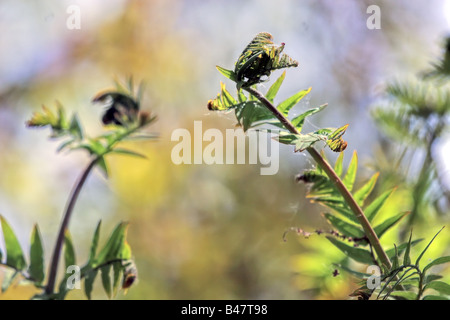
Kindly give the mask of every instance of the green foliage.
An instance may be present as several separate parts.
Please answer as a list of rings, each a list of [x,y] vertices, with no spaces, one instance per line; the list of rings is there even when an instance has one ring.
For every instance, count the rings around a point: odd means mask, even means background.
[[[21,247],[14,232],[3,216],[0,216],[0,220],[3,233],[3,237],[5,245],[6,255],[6,260],[5,265],[6,265],[20,272],[26,268],[26,263],[24,255]]]
[[[133,265],[131,249],[126,240],[128,223],[122,222],[115,228],[107,242],[97,255],[96,254],[100,232],[100,222],[95,231],[90,251],[89,260],[81,270],[81,275],[86,277],[85,284],[85,294],[90,299],[92,288],[92,284],[99,270],[101,273],[102,284],[106,294],[111,299],[117,292],[122,276],[124,284],[126,279],[125,275],[130,266]],[[111,277],[111,270],[113,274],[113,280]],[[124,289],[128,288],[123,286]]]
[[[349,257],[358,262],[366,264],[372,264],[374,261],[372,256],[370,252],[364,249],[354,247],[346,244],[341,241],[340,241],[333,237],[327,235],[327,239],[340,250],[344,253]]]
[[[309,116],[313,115],[323,110],[327,104],[306,111],[292,119],[292,123],[300,134],[295,134],[288,132],[282,123],[264,105],[261,101],[252,99],[252,94],[248,97],[239,89],[237,101],[229,92],[226,88],[225,84],[221,83],[221,91],[215,99],[208,102],[208,109],[215,111],[227,111],[234,110],[239,125],[242,126],[244,131],[260,126],[265,125],[275,126],[280,132],[279,136],[275,138],[281,143],[295,146],[295,151],[303,151],[318,142],[323,141],[332,150],[336,152],[342,151],[347,147],[347,142],[343,140],[342,136],[347,129],[348,125],[338,128],[326,128],[304,134],[301,133],[305,120]],[[288,116],[290,110],[304,98],[311,90],[311,88],[298,92],[277,105],[277,110],[286,116]],[[271,87],[270,87],[265,96],[266,100],[273,101],[285,77],[285,71]],[[229,74],[222,68],[218,67],[219,71],[224,74]]]
[[[82,149],[88,151],[90,155],[96,156],[100,159],[99,163],[102,170],[107,174],[107,168],[104,158],[107,154],[115,153],[125,154],[133,156],[144,157],[144,156],[136,152],[115,147],[121,141],[138,138],[143,139],[150,139],[155,137],[152,135],[146,135],[138,132],[157,118],[144,111],[140,111],[140,95],[142,95],[142,85],[140,86],[137,95],[137,99],[133,97],[133,87],[132,80],[130,80],[128,89],[117,83],[117,91],[105,91],[98,94],[93,98],[93,103],[103,103],[108,106],[102,118],[103,123],[109,131],[97,137],[91,138],[86,135],[76,114],[72,115],[71,120],[68,120],[65,110],[61,104],[57,104],[57,110],[54,112],[44,106],[43,111],[34,113],[31,119],[26,123],[28,127],[42,127],[49,126],[51,130],[51,138],[65,139],[56,150],[60,151],[65,150],[77,150]]]
[[[446,37],[444,40],[443,46],[445,51],[444,54],[443,58],[439,59],[437,62],[433,63],[432,64],[433,69],[429,71],[424,74],[424,78],[428,79],[429,78],[435,78],[445,80],[446,78],[447,80],[450,75],[450,37]]]
[[[54,283],[57,269],[59,252],[56,248],[50,265],[51,267],[48,277],[48,283],[45,287],[43,283],[46,277],[44,263],[44,250],[38,226],[36,224],[31,235],[29,265],[25,259],[22,249],[12,229],[3,216],[0,216],[2,231],[0,235],[4,239],[6,259],[2,264],[3,253],[0,249],[0,264],[10,269],[5,275],[2,285],[2,292],[6,291],[17,277],[21,274],[21,279],[33,283],[35,287],[46,290],[34,296],[33,299],[64,299],[74,283],[70,271],[72,267],[76,267],[73,271],[79,270],[77,275],[80,280],[84,279],[85,296],[90,300],[96,273],[101,272],[102,284],[108,297],[111,298],[117,294],[122,279],[122,289],[127,290],[135,281],[137,277],[136,267],[132,259],[132,251],[126,240],[128,223],[122,222],[114,230],[102,249],[97,253],[101,222],[97,225],[90,248],[88,260],[82,268],[78,268],[75,249],[68,227],[69,218],[78,193],[91,169],[96,165],[107,175],[109,171],[104,157],[109,154],[120,154],[145,158],[145,156],[135,151],[116,147],[121,141],[129,139],[154,139],[154,135],[139,133],[142,129],[157,118],[144,111],[140,111],[140,105],[142,93],[142,84],[134,98],[132,78],[129,79],[127,88],[117,83],[117,91],[106,91],[99,94],[92,101],[96,103],[102,102],[107,103],[107,108],[102,118],[103,123],[109,131],[93,139],[86,135],[76,114],[69,118],[61,104],[57,104],[56,113],[43,106],[43,112],[36,112],[27,123],[27,127],[51,127],[51,138],[61,138],[66,140],[58,147],[58,151],[83,149],[88,151],[92,158],[91,163],[85,171],[70,199],[68,208],[65,213],[60,233],[64,238],[58,237],[57,242],[57,248],[63,248],[66,273],[60,282],[58,292],[54,292]]]
[[[295,145],[295,151],[302,151],[313,146],[316,142],[323,141],[335,152],[342,152],[348,144],[341,138],[348,126],[337,128],[329,128],[321,129],[311,133],[303,134],[301,132],[306,118],[324,109],[327,104],[306,111],[292,119],[291,122],[296,129],[298,133],[289,132],[283,123],[266,107],[262,101],[251,94],[247,97],[242,91],[262,82],[262,77],[269,76],[273,70],[298,66],[298,62],[281,53],[284,48],[284,43],[280,46],[274,45],[272,35],[264,32],[257,35],[244,50],[237,61],[233,71],[217,66],[218,71],[223,75],[237,84],[237,100],[230,94],[223,83],[221,83],[221,90],[216,98],[208,101],[208,109],[214,111],[227,111],[234,110],[238,123],[242,126],[244,131],[262,125],[271,125],[277,127],[281,132],[278,140],[282,143]],[[285,117],[289,116],[289,111],[311,92],[311,88],[300,91],[283,101],[276,106],[277,111]],[[285,70],[280,77],[272,84],[265,96],[268,102],[273,103],[286,75]]]
[[[420,267],[419,262],[437,236],[442,231],[443,227],[431,240],[419,255],[413,265],[410,252],[415,241],[411,241],[412,232],[404,252],[403,259],[399,260],[401,252],[395,246],[395,255],[393,259],[394,262],[391,269],[380,275],[381,285],[374,289],[370,289],[365,286],[359,288],[355,294],[361,298],[368,298],[374,294],[376,294],[377,299],[396,299],[417,300],[421,299],[426,300],[434,299],[445,300],[450,300],[450,285],[438,279],[442,278],[437,275],[428,275],[428,271],[433,266],[450,262],[450,256],[438,258],[433,261],[423,268]],[[438,295],[434,294],[430,295],[429,293],[437,293]]]
[[[438,87],[433,83],[421,80],[418,80],[414,83],[408,83],[404,84],[396,82],[387,85],[386,92],[388,96],[386,101],[373,109],[372,114],[377,123],[383,130],[387,134],[394,139],[418,147],[425,147],[429,145],[431,139],[435,139],[442,135],[443,131],[448,124],[448,119],[445,117],[450,114],[450,93],[446,87]]]
[[[432,289],[445,294],[449,287],[438,281],[439,277],[435,275],[426,276],[427,267],[448,262],[446,258],[440,259],[421,270],[418,264],[434,238],[418,257],[414,265],[411,261],[411,248],[422,240],[412,240],[412,234],[407,242],[386,251],[378,240],[416,210],[397,213],[385,218],[372,227],[377,215],[395,189],[383,190],[367,204],[367,200],[374,190],[379,174],[375,174],[354,191],[358,168],[358,158],[355,150],[345,174],[343,168],[343,152],[348,144],[342,139],[348,125],[336,128],[324,128],[308,133],[301,132],[306,118],[324,109],[326,105],[311,109],[293,118],[289,117],[290,110],[311,92],[311,88],[300,91],[275,106],[274,102],[286,75],[286,71],[271,85],[265,95],[257,91],[257,86],[276,69],[297,66],[297,62],[286,56],[280,55],[285,45],[277,46],[273,44],[271,34],[261,32],[244,50],[236,62],[234,71],[217,66],[219,72],[237,85],[237,99],[227,91],[225,84],[221,83],[221,89],[216,98],[208,101],[208,109],[214,111],[234,111],[239,125],[243,127],[244,131],[263,125],[274,126],[280,131],[276,139],[281,143],[295,146],[295,151],[307,150],[318,164],[316,169],[306,171],[297,177],[297,181],[303,181],[309,186],[307,198],[326,207],[328,211],[322,214],[335,230],[329,231],[316,230],[316,234],[327,233],[326,238],[348,258],[360,263],[378,266],[383,266],[382,288],[368,289],[365,283],[351,295],[368,300],[377,289],[378,298],[419,299],[433,299],[439,297],[435,295],[423,296],[423,291]],[[397,104],[395,109],[377,109],[374,113],[379,121],[390,128],[393,133],[402,139],[411,139],[425,144],[429,143],[430,124],[426,123],[431,118],[444,116],[450,105],[450,94],[433,92],[430,98],[429,91],[436,88],[413,90],[397,85],[392,85],[387,88]],[[315,144],[321,141],[333,151],[340,152],[333,170],[326,160],[324,154],[320,155],[314,148]],[[368,276],[343,264],[342,268],[364,279]],[[433,129],[434,138],[441,134],[444,125],[439,121],[440,126]],[[294,229],[307,237],[311,234],[299,228]],[[248,97],[243,91],[249,92]]]
[[[308,170],[297,177],[297,180],[305,183],[309,186],[307,196],[312,202],[322,204],[333,213],[325,213],[324,216],[329,223],[339,232],[339,238],[327,236],[327,239],[347,256],[358,262],[368,264],[379,264],[372,253],[372,249],[363,229],[344,198],[340,194],[335,185],[319,167],[313,170]],[[378,177],[378,173],[376,173],[357,190],[353,192],[353,196],[356,202],[361,206],[369,221],[373,220],[392,192],[392,189],[377,197],[369,204],[364,203],[373,190]],[[334,167],[336,171],[349,191],[353,190],[357,174],[357,168],[358,162],[357,153],[354,152],[345,174],[343,174],[343,154],[341,153],[337,159]],[[409,212],[403,212],[386,219],[373,228],[378,238],[380,238],[402,220]],[[356,245],[364,247],[369,245],[369,249],[363,248],[354,248],[344,243],[345,240],[352,242]]]
[[[384,97],[372,110],[372,114],[377,124],[383,131],[387,135],[401,144],[405,150],[401,154],[410,153],[412,159],[402,160],[403,156],[399,157],[402,165],[401,170],[396,170],[395,174],[399,179],[410,182],[413,199],[414,203],[408,221],[402,233],[404,237],[416,218],[424,220],[431,217],[434,212],[443,214],[448,211],[450,203],[449,189],[440,181],[442,175],[439,171],[433,150],[442,138],[448,133],[450,116],[450,91],[448,86],[445,82],[449,79],[450,71],[450,38],[446,37],[445,41],[443,58],[432,64],[433,69],[410,81],[395,81],[387,84]],[[422,164],[418,174],[411,176],[409,168],[411,162],[417,162]]]
[[[308,184],[309,188],[307,197],[313,202],[321,204],[336,213],[335,215],[325,214],[325,218],[340,232],[347,238],[358,238],[365,234],[363,230],[358,224],[358,221],[352,212],[346,201],[341,195],[333,183],[319,167],[313,170],[309,170],[298,176],[297,180]],[[354,198],[362,208],[369,221],[372,221],[394,190],[390,190],[377,197],[369,204],[365,204],[365,200],[372,193],[378,177],[378,173],[376,173],[356,191],[353,194]],[[352,191],[356,179],[358,162],[357,153],[354,152],[346,173],[344,175],[342,171],[343,153],[339,156],[335,164],[335,168],[348,190]],[[396,225],[408,212],[390,217],[379,224],[374,229],[379,238],[387,231]],[[368,244],[365,239],[361,244]]]
[[[30,263],[28,271],[30,278],[34,279],[35,282],[38,286],[42,283],[45,277],[44,264],[44,251],[41,238],[40,232],[37,223],[33,230],[30,243]]]
[[[122,222],[117,226],[98,255],[95,253],[98,243],[100,235],[100,221],[92,241],[89,259],[80,272],[80,279],[85,281],[85,292],[87,297],[90,298],[94,276],[99,270],[106,274],[106,269],[110,270],[113,265],[114,284],[108,287],[106,279],[112,280],[104,276],[103,284],[108,297],[111,298],[118,293],[120,281],[122,278],[123,289],[127,289],[132,283],[129,278],[136,279],[137,275],[132,258],[132,254],[131,249],[126,240],[126,231],[129,223]],[[32,282],[38,288],[42,288],[42,283],[45,277],[44,260],[44,253],[38,226],[34,227],[32,234],[30,248],[30,263],[28,264],[22,254],[22,250],[12,230],[6,220],[0,216],[3,231],[1,235],[0,240],[4,240],[6,248],[7,258],[6,262],[4,266],[10,268],[11,272],[7,273],[2,285],[2,292],[6,291],[17,276],[21,276],[22,281]],[[64,251],[65,269],[76,264],[76,256],[75,251],[70,234],[66,232],[64,244]],[[63,299],[70,290],[67,285],[68,278],[71,274],[67,273],[65,277],[61,280],[58,292],[51,295],[41,294],[35,296],[34,299]],[[134,273],[130,275],[130,269],[134,269]],[[110,290],[114,287],[114,291]]]

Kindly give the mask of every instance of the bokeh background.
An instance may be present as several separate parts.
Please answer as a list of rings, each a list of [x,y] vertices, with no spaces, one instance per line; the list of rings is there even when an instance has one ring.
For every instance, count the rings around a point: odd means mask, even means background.
[[[377,170],[381,171],[379,190],[397,185],[398,189],[383,209],[383,216],[410,210],[415,168],[413,160],[409,176],[395,180],[391,164],[400,148],[377,128],[371,116],[371,106],[379,100],[387,81],[407,79],[428,68],[430,63],[442,54],[442,40],[450,30],[450,1],[433,0],[407,1],[258,0],[246,1],[155,0],[149,1],[30,1],[2,0],[0,7],[0,212],[12,225],[26,252],[33,224],[38,223],[43,236],[48,262],[66,199],[74,182],[89,159],[83,152],[56,154],[57,143],[48,140],[48,131],[26,129],[24,123],[42,104],[53,108],[58,100],[71,112],[77,112],[90,135],[102,132],[100,120],[102,108],[91,104],[92,97],[100,90],[113,87],[113,78],[124,79],[130,76],[147,84],[142,108],[157,114],[159,119],[149,130],[160,134],[157,141],[129,144],[131,148],[147,155],[148,161],[118,155],[109,157],[110,179],[106,180],[98,170],[89,179],[81,195],[70,227],[79,261],[85,260],[97,220],[103,220],[103,240],[120,220],[130,220],[129,240],[139,270],[139,282],[125,295],[121,292],[116,299],[345,299],[357,286],[352,278],[344,274],[333,277],[334,264],[345,257],[322,237],[312,236],[308,239],[289,232],[284,242],[283,233],[294,226],[310,231],[330,228],[320,214],[324,209],[305,200],[305,187],[294,182],[294,175],[314,165],[306,155],[294,154],[291,148],[281,145],[280,171],[274,176],[260,176],[260,165],[173,165],[170,155],[174,144],[170,139],[173,129],[184,128],[192,131],[194,121],[203,121],[203,130],[235,128],[234,115],[209,112],[205,104],[219,92],[222,77],[214,67],[220,65],[231,69],[243,48],[260,30],[272,33],[277,43],[286,42],[285,52],[300,62],[299,68],[289,70],[278,97],[285,98],[301,89],[313,87],[309,98],[298,106],[299,111],[328,102],[330,107],[307,122],[308,128],[341,126],[348,123],[346,164],[353,150],[359,151],[359,179],[366,179]],[[443,188],[450,186],[450,136],[446,136],[432,147]],[[449,210],[439,215],[426,215],[414,229],[414,237],[430,239],[449,219]],[[447,227],[427,254],[427,259],[449,253],[450,233]],[[27,299],[36,291],[30,286],[17,284],[5,293],[0,293],[0,299]],[[366,28],[367,7],[375,3],[381,7],[381,31]],[[78,5],[81,11],[81,30],[69,30],[66,25],[69,5]],[[389,246],[398,241],[397,232],[389,232],[381,241]],[[106,299],[99,280],[93,295],[95,299]],[[67,298],[80,299],[84,297],[81,290],[74,290]],[[442,270],[448,280],[450,270]],[[420,151],[415,155],[420,163]]]

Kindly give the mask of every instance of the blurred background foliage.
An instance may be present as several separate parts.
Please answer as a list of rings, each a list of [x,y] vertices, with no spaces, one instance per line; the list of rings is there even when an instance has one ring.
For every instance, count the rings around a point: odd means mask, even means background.
[[[132,142],[130,148],[147,155],[148,160],[119,156],[109,157],[110,177],[108,182],[99,171],[90,177],[75,210],[71,231],[78,256],[87,258],[90,239],[99,218],[109,231],[120,220],[130,220],[129,239],[138,268],[139,282],[122,299],[345,299],[358,285],[346,274],[333,275],[334,265],[345,257],[322,236],[312,235],[308,240],[294,233],[283,234],[292,227],[310,230],[330,228],[321,214],[324,209],[305,200],[305,186],[295,184],[294,175],[303,169],[312,167],[312,163],[304,154],[293,154],[290,147],[280,146],[281,157],[279,174],[261,177],[258,165],[173,165],[170,156],[175,142],[170,141],[172,130],[184,127],[193,132],[193,121],[203,120],[203,130],[217,128],[223,131],[236,123],[232,116],[209,113],[205,103],[216,95],[221,78],[214,65],[232,68],[243,47],[260,31],[270,31],[278,42],[286,42],[285,52],[301,63],[298,69],[290,71],[278,97],[287,97],[297,91],[312,86],[311,98],[297,106],[299,111],[328,102],[328,109],[305,124],[310,127],[350,125],[345,136],[349,144],[344,162],[348,164],[352,150],[359,150],[361,182],[380,170],[378,191],[398,187],[377,219],[415,208],[420,174],[429,149],[433,163],[434,180],[440,183],[420,196],[434,201],[421,201],[419,220],[414,222],[414,237],[430,239],[449,219],[448,202],[442,201],[450,188],[450,137],[447,129],[429,146],[405,149],[405,141],[394,140],[382,125],[378,129],[370,111],[386,96],[386,83],[407,83],[443,54],[441,43],[450,28],[450,1],[333,1],[329,0],[235,1],[159,0],[145,1],[117,0],[105,2],[84,0],[31,2],[7,0],[0,3],[0,148],[0,211],[14,228],[25,251],[33,224],[39,222],[48,260],[53,247],[63,208],[73,183],[88,160],[84,153],[58,154],[45,133],[26,129],[24,123],[41,104],[54,105],[56,99],[70,111],[77,112],[89,132],[99,132],[102,109],[90,102],[96,92],[112,86],[114,77],[122,79],[130,75],[147,83],[142,108],[158,115],[158,122],[151,128],[161,136],[157,142]],[[426,260],[450,253],[450,231],[446,228],[427,253]],[[0,295],[0,299],[27,299],[35,292],[31,286],[17,285]],[[366,28],[367,6],[377,4],[381,9],[381,31]],[[77,4],[81,11],[81,30],[69,30],[66,26],[67,6]],[[403,236],[394,230],[384,235],[382,242],[389,248]],[[93,299],[106,299],[99,283]],[[74,290],[67,298],[82,298],[83,294]],[[439,214],[435,214],[435,195],[439,195]],[[450,281],[450,271],[447,264],[444,281]],[[337,155],[328,155],[332,163]]]

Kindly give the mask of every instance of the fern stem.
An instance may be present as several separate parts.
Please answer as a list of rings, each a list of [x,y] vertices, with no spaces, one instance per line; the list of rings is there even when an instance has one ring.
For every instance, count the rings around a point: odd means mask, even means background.
[[[76,202],[80,192],[88,176],[96,164],[100,157],[95,157],[89,164],[83,172],[76,184],[71,194],[65,211],[56,242],[51,261],[48,281],[45,290],[46,294],[50,295],[54,293],[54,289],[56,280],[58,266],[64,240],[65,236],[65,232],[68,227],[69,222]]]
[[[360,206],[357,203],[350,192],[343,183],[340,178],[326,160],[312,147],[306,149],[312,157],[327,175],[328,177],[333,183],[353,212],[363,229],[367,238],[377,254],[378,257],[385,266],[390,269],[392,265],[388,256],[382,247],[377,235],[371,225]],[[300,133],[290,121],[261,93],[255,89],[250,87],[247,87],[242,89],[244,89],[258,99],[291,133],[296,134]]]

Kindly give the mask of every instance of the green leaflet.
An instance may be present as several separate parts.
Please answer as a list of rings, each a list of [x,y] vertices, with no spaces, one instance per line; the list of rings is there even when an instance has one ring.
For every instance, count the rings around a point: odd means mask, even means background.
[[[263,124],[265,120],[268,120],[274,118],[271,112],[268,110],[258,102],[254,101],[250,101],[242,104],[242,108],[236,108],[236,116],[239,122],[242,126],[245,133],[249,128],[258,125],[258,122],[263,122],[259,124]]]
[[[102,284],[106,294],[110,300],[112,296],[111,277],[110,274],[111,269],[111,265],[109,264],[105,266],[101,268],[100,267],[101,274]]]
[[[375,227],[374,230],[378,237],[379,238],[381,238],[384,233],[386,232],[396,224],[407,215],[410,213],[409,210],[408,212],[404,212],[392,217],[387,219],[383,222]]]
[[[103,156],[98,159],[97,164],[100,169],[103,173],[106,178],[110,177],[109,176],[109,171],[108,167],[106,163],[105,156]]]
[[[406,247],[403,261],[403,265],[410,265],[411,263],[410,253],[411,243],[412,235],[412,231],[411,231],[408,243]]]
[[[317,202],[325,206],[334,210],[338,213],[340,214],[351,221],[357,223],[359,223],[353,212],[351,210],[342,199],[339,199],[339,201],[330,201],[325,197],[321,198],[313,198],[313,202]]]
[[[95,265],[101,265],[107,262],[112,259],[116,259],[120,258],[120,255],[123,249],[126,237],[126,231],[128,227],[128,223],[123,222],[116,226],[116,227],[107,242],[103,248],[99,253],[95,261]]]
[[[86,144],[87,148],[87,149],[91,154],[100,155],[104,154],[106,152],[106,148],[99,140],[93,139],[88,139],[88,143]]]
[[[375,185],[379,176],[379,173],[375,173],[359,190],[355,192],[353,196],[357,203],[361,206],[363,206],[365,200],[370,194],[372,192]]]
[[[82,275],[85,279],[85,294],[90,300],[94,281],[99,271],[101,275],[102,285],[108,298],[112,298],[118,292],[121,277],[128,264],[132,263],[131,259],[132,255],[130,246],[126,241],[126,234],[128,223],[124,222],[117,225],[104,246],[97,255],[96,253],[100,234],[101,220],[98,224],[94,234],[90,249],[89,257],[88,261],[81,271]]]
[[[281,133],[278,137],[274,138],[281,143],[286,144],[295,145],[295,152],[301,152],[305,150],[313,145],[317,142],[326,140],[327,138],[326,136],[314,133],[306,134],[291,134]]]
[[[429,289],[433,289],[441,293],[441,294],[450,295],[450,285],[442,281],[433,281],[429,283],[424,287],[424,290]]]
[[[90,270],[86,275],[85,277],[84,286],[86,296],[90,301],[91,299],[91,295],[93,288],[93,284],[97,275],[98,271],[99,270]]]
[[[7,265],[19,271],[24,270],[27,266],[24,256],[23,252],[20,245],[14,232],[7,222],[3,216],[0,216],[0,220],[3,233],[4,240],[6,252],[6,265]]]
[[[444,296],[428,295],[424,297],[423,300],[450,300],[450,299]]]
[[[434,240],[444,228],[443,226],[434,236],[432,239],[424,249],[421,253],[417,259],[415,264],[417,265],[415,266],[419,266],[419,263],[421,259],[430,246]]]
[[[387,191],[382,194],[372,201],[370,205],[367,206],[364,210],[364,212],[367,218],[370,222],[374,219],[376,215],[389,197],[395,190],[397,188],[393,188],[393,189]]]
[[[76,139],[70,138],[70,139],[60,144],[57,149],[57,152],[61,152],[64,149],[69,147],[76,142]]]
[[[97,249],[100,235],[101,223],[101,219],[98,223],[96,228],[94,234],[91,244],[87,265],[92,266],[93,262],[94,264]]]
[[[390,269],[395,270],[399,267],[399,255],[398,250],[396,245],[394,243],[394,247],[395,253],[392,259],[391,258],[392,264],[392,268]]]
[[[359,226],[346,222],[338,218],[331,214],[325,212],[324,216],[339,232],[348,237],[356,238],[360,238],[364,237],[364,233]]]
[[[352,191],[353,187],[356,177],[358,161],[357,154],[355,150],[354,152],[348,168],[347,172],[342,181],[349,191]]]
[[[133,156],[145,159],[147,159],[147,156],[137,152],[131,150],[120,148],[115,148],[111,153],[121,154],[126,155]]]
[[[1,291],[2,293],[6,291],[11,285],[19,274],[19,271],[13,270],[6,270],[5,274],[4,272],[4,277],[2,282]]]
[[[82,128],[79,120],[77,115],[75,113],[72,117],[69,127],[69,130],[72,134],[75,137],[79,140],[82,140],[84,136]]]
[[[113,263],[113,284],[112,295],[115,296],[116,296],[118,291],[121,278],[123,273],[122,269],[122,265],[120,262],[117,262]]]
[[[303,90],[298,92],[284,101],[280,103],[277,107],[278,110],[285,115],[288,115],[289,111],[298,103],[310,92],[312,88],[311,87],[306,90]]]
[[[75,113],[71,119],[70,124],[67,120],[64,108],[61,104],[57,102],[56,109],[56,114],[44,105],[41,112],[35,112],[30,120],[26,122],[27,127],[42,127],[49,126],[51,129],[51,137],[55,138],[67,136],[70,138],[58,147],[58,151],[60,151],[74,143],[79,142],[85,137],[78,117]]]
[[[123,260],[131,260],[132,256],[132,253],[131,248],[127,241],[125,240],[123,244],[122,250],[121,251],[119,255],[119,258]]]
[[[28,270],[30,277],[35,280],[37,284],[41,284],[44,279],[45,275],[44,270],[44,252],[42,244],[41,236],[37,225],[35,225],[31,236],[30,255],[30,264]],[[1,256],[0,259],[1,261]]]
[[[68,230],[67,229],[65,233],[64,244],[64,258],[66,270],[69,266],[76,265],[76,259],[74,247],[72,241],[71,236]]]
[[[283,71],[282,75],[273,83],[267,92],[265,96],[269,101],[273,103],[276,96],[284,80],[286,75],[286,71]]]
[[[239,90],[238,91],[238,99],[240,103],[248,101],[247,100],[247,98],[241,89]]]
[[[57,107],[57,115],[45,106],[42,106],[42,112],[35,112],[30,120],[25,123],[29,127],[37,127],[50,126],[55,136],[63,129],[67,129],[68,127],[67,123],[65,123],[65,117],[64,110],[58,102]]]
[[[242,102],[238,103],[232,96],[226,88],[225,84],[221,82],[220,84],[221,86],[221,90],[215,99],[209,100],[207,105],[209,110],[214,111],[226,111],[237,107],[241,105]],[[240,100],[242,100],[246,97],[241,93],[240,98]]]
[[[56,103],[56,111],[53,111],[43,105],[42,111],[34,113],[30,120],[26,122],[28,127],[42,127],[49,126],[51,130],[51,137],[63,140],[57,148],[58,152],[65,150],[87,150],[91,155],[102,156],[113,151],[116,144],[124,140],[132,138],[142,138],[146,139],[155,138],[155,135],[142,135],[138,136],[138,131],[155,120],[156,116],[152,116],[149,112],[139,110],[139,103],[142,93],[142,85],[139,86],[138,101],[133,97],[134,93],[131,91],[134,87],[130,78],[128,85],[129,89],[117,83],[118,91],[111,91],[101,92],[93,98],[93,102],[103,102],[109,104],[108,108],[102,118],[102,122],[110,131],[104,134],[94,138],[85,135],[80,121],[77,115],[73,114],[69,121],[64,108],[60,103]],[[107,175],[106,165],[100,161],[98,163]],[[135,153],[127,153],[130,155],[138,155]]]
[[[216,66],[217,70],[223,75],[227,78],[233,81],[236,81],[236,76],[234,72],[232,70],[228,70],[219,66]]]
[[[225,84],[222,84],[221,87],[221,96],[223,100],[223,101],[226,105],[230,105],[230,106],[238,104],[237,103],[237,102],[232,96],[226,89]]]
[[[341,177],[343,170],[343,162],[344,154],[345,153],[341,152],[338,157],[335,163],[334,169],[336,173],[339,177]]]
[[[399,255],[405,250],[408,245],[408,243],[403,243],[397,247],[398,252],[398,256]],[[396,246],[394,244],[394,248],[387,250],[386,249],[386,253],[390,259],[392,259],[395,253],[395,248]],[[424,240],[422,239],[416,239],[411,242],[411,247],[413,247],[422,241]]]
[[[299,135],[290,133],[285,133],[281,132],[280,135],[275,138],[275,139],[281,143],[289,145],[295,145],[299,137]]]
[[[450,256],[445,256],[436,259],[431,262],[423,269],[423,273],[425,273],[427,271],[432,267],[437,265],[446,263],[450,262]]]
[[[415,292],[407,291],[394,291],[390,293],[391,296],[405,298],[403,299],[410,300],[415,300],[417,295]]]
[[[296,117],[292,119],[292,123],[296,128],[299,132],[301,132],[306,118],[309,116],[310,116],[321,111],[328,106],[328,104],[324,104],[316,108],[310,109]],[[308,89],[311,90],[311,89],[312,88]]]
[[[424,284],[426,284],[436,280],[442,279],[443,277],[444,276],[434,274],[430,274],[425,277]],[[423,273],[424,275],[424,272]]]
[[[327,137],[323,135],[314,133],[309,133],[311,134],[300,134],[297,139],[295,145],[295,151],[297,152],[301,152],[314,145],[316,142],[320,141],[324,141],[328,138]]]

